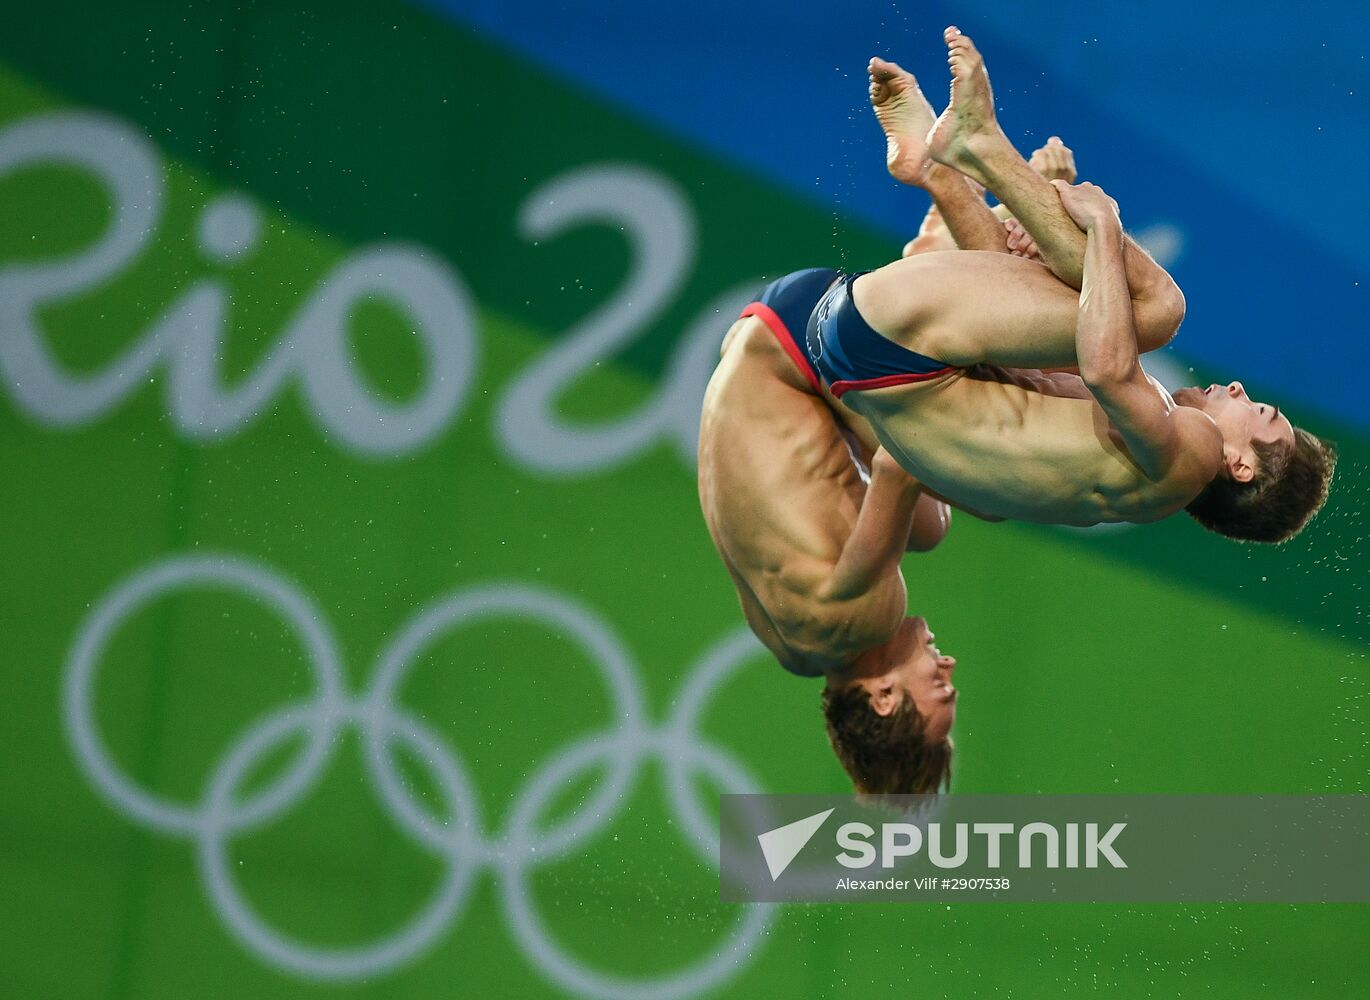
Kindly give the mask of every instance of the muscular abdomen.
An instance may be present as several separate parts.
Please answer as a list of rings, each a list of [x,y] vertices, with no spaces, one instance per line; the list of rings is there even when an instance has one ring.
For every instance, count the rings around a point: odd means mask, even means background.
[[[975,379],[959,372],[934,384],[876,390],[846,401],[870,419],[886,448],[928,487],[958,504],[987,515],[1039,523],[1092,524],[1102,521],[1131,519],[1141,480],[1138,471],[1111,436],[1101,410],[1086,396],[1029,390],[1013,383]]]

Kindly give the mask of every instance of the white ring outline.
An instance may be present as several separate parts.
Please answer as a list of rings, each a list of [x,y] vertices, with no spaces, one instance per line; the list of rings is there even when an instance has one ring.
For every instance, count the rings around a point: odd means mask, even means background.
[[[538,972],[559,987],[614,1000],[668,1000],[718,986],[750,956],[774,917],[773,904],[750,904],[725,945],[708,957],[654,978],[625,977],[592,968],[561,949],[544,927],[534,907],[527,875],[601,829],[651,758],[666,766],[668,802],[677,809],[695,850],[706,863],[717,861],[717,838],[689,790],[691,774],[702,769],[728,788],[756,792],[761,786],[742,764],[690,732],[704,704],[721,682],[760,648],[745,630],[732,634],[707,652],[685,686],[669,721],[650,728],[631,658],[613,630],[588,609],[553,591],[516,584],[493,584],[450,595],[414,616],[382,653],[369,690],[352,698],[343,693],[336,643],[317,608],[291,584],[259,564],[230,555],[175,556],[133,574],[101,599],[80,626],[68,661],[63,690],[64,721],[79,763],[109,802],[132,818],[164,833],[195,837],[204,886],[232,935],[260,958],[281,969],[316,979],[342,981],[389,971],[426,950],[455,919],[480,871],[487,867],[501,874],[506,922]],[[95,729],[92,683],[99,654],[124,617],[167,590],[196,584],[238,591],[271,604],[303,633],[320,683],[315,701],[287,703],[253,723],[219,760],[197,809],[138,788],[113,763]],[[582,738],[540,766],[511,807],[503,836],[494,841],[482,835],[477,799],[458,755],[421,720],[391,699],[414,660],[438,634],[455,625],[490,615],[508,615],[561,626],[603,672],[616,704],[617,726]],[[236,888],[228,861],[228,839],[266,823],[300,797],[328,763],[336,736],[345,724],[362,731],[366,765],[403,832],[451,864],[425,907],[398,930],[366,944],[327,949],[293,939],[263,921]],[[530,832],[561,778],[580,774],[586,766],[616,756],[619,762],[589,801],[551,831]],[[397,737],[433,768],[451,821],[438,822],[410,799],[387,751]],[[233,802],[235,789],[264,753],[301,728],[311,735],[307,751],[279,779],[245,803]]]
[[[769,928],[773,904],[752,902],[725,945],[709,956],[656,977],[629,977],[601,972],[572,956],[554,940],[536,911],[528,878],[529,866],[520,859],[503,866],[501,892],[507,924],[526,955],[531,957],[551,983],[605,1000],[674,1000],[715,988],[753,954],[757,943]],[[557,763],[574,759],[576,765],[562,767],[571,775],[619,748],[611,740],[584,740]],[[698,755],[696,760],[710,770],[723,757],[689,744],[686,755]],[[726,783],[737,776],[739,771],[726,767],[712,775]],[[658,743],[649,753],[668,759],[658,751],[666,745]],[[741,791],[756,791],[754,786],[734,789]],[[544,787],[554,787],[549,780]],[[716,842],[712,854],[717,855]]]
[[[448,869],[429,902],[404,926],[375,942],[338,948],[322,948],[292,938],[267,924],[241,895],[232,879],[226,833],[232,828],[216,819],[231,809],[230,794],[257,761],[293,731],[327,723],[317,708],[280,710],[256,726],[234,746],[215,773],[205,797],[205,819],[198,838],[200,867],[213,899],[233,934],[248,948],[273,960],[277,965],[317,979],[346,980],[394,968],[425,950],[444,931],[468,896],[480,860],[452,849]],[[443,775],[449,808],[458,816],[475,812],[475,798],[466,775],[457,767],[450,767]],[[420,758],[431,762],[441,759],[447,748],[430,733],[416,727],[398,730]],[[347,721],[357,722],[353,712]]]
[[[65,728],[85,772],[107,799],[145,824],[164,833],[197,834],[201,823],[201,810],[139,788],[114,761],[98,732],[93,709],[94,677],[100,652],[123,619],[166,591],[194,585],[237,591],[275,608],[304,637],[304,645],[315,671],[318,703],[341,708],[344,698],[337,644],[318,607],[289,582],[259,564],[227,555],[177,555],[131,576],[103,598],[78,630],[68,661],[63,690],[63,716]],[[279,779],[242,808],[233,828],[256,826],[279,814],[319,773],[329,760],[337,723],[322,726],[296,764],[286,769]]]
[[[395,691],[424,649],[452,626],[466,626],[485,617],[524,617],[562,627],[602,671],[615,703],[616,733],[629,737],[642,731],[646,709],[633,672],[629,654],[616,637],[587,611],[549,593],[515,584],[474,589],[442,600],[416,615],[387,647],[376,670],[366,702],[368,712],[382,712],[393,706]],[[426,842],[442,850],[443,838],[433,830],[432,819],[413,806],[400,781],[383,782],[383,796],[401,821]],[[629,786],[641,761],[629,759],[620,764],[584,811],[598,818]],[[576,817],[562,824],[573,828],[569,834],[546,833],[542,838],[552,846],[521,836],[515,846],[551,858],[565,852],[584,836],[583,823]],[[365,733],[368,764],[377,776],[391,767],[382,741],[377,738],[379,727],[371,727]],[[487,841],[483,851],[493,857],[499,850]]]

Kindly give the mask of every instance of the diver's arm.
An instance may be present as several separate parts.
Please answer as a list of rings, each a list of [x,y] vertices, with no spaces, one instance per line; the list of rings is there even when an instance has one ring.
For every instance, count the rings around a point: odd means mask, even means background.
[[[1115,208],[1091,192],[1090,198],[1063,199],[1072,215],[1085,226],[1087,234],[1076,341],[1081,378],[1119,432],[1134,462],[1148,479],[1156,483],[1167,475],[1180,452],[1180,438],[1172,414],[1173,406],[1153,387],[1139,361],[1136,329],[1123,255],[1124,236]]]
[[[919,484],[900,467],[882,448],[875,455],[871,464],[871,479],[854,528],[829,576],[819,587],[817,596],[822,600],[847,601],[867,593],[889,577],[897,568],[910,536],[915,506],[920,492]]]

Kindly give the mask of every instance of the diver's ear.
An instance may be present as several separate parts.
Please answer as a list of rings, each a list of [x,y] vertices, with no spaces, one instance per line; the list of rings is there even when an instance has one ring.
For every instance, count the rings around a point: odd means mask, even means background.
[[[1239,451],[1233,448],[1225,446],[1223,457],[1229,476],[1235,481],[1241,483],[1250,483],[1255,475],[1253,464],[1254,454],[1246,451]]]
[[[870,688],[870,704],[876,714],[883,717],[891,715],[902,702],[901,694],[892,682],[884,681]]]

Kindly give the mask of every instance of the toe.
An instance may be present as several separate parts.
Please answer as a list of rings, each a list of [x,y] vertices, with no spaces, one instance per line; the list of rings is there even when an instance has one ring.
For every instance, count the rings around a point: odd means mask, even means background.
[[[904,73],[897,64],[878,58],[872,59],[869,65],[869,73],[872,79],[884,82],[891,81]]]

